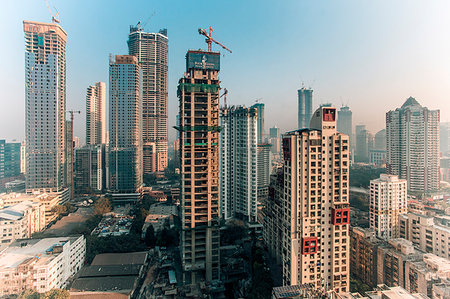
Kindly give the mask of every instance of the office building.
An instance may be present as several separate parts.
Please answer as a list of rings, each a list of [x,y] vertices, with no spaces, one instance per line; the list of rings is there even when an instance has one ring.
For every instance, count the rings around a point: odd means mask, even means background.
[[[103,82],[98,82],[91,86],[87,87],[86,104],[86,145],[91,145],[106,144],[107,140],[106,131],[106,84]]]
[[[130,26],[130,30],[128,41],[129,54],[136,56],[142,69],[142,128],[143,150],[143,173],[163,172],[168,163],[167,118],[167,101],[168,93],[167,89],[168,71],[168,44],[167,29],[160,30],[159,33],[149,33],[138,27]]]
[[[136,194],[141,190],[143,181],[142,164],[142,136],[141,132],[142,126],[142,70],[139,65],[137,57],[129,55],[116,55],[110,59],[110,75],[109,110],[110,124],[109,162],[110,178],[109,189],[112,193],[123,194],[131,193]]]
[[[413,192],[431,192],[439,189],[439,124],[440,114],[439,110],[430,110],[426,107],[422,107],[415,98],[409,97],[401,107],[386,113],[387,165],[387,173],[396,175],[408,181],[408,191]]]
[[[282,237],[282,251],[283,285],[301,285],[307,283],[318,289],[346,292],[349,290],[349,223],[350,217],[348,181],[349,157],[349,136],[337,132],[336,125],[336,108],[330,107],[323,107],[316,110],[312,117],[309,129],[303,129],[287,133],[283,136],[284,174],[284,195],[282,199],[283,226]]]
[[[219,248],[220,244],[219,219],[219,88],[218,74],[220,69],[220,53],[189,50],[186,56],[186,71],[179,81],[178,89],[180,124],[178,128],[180,132],[181,180],[181,217],[182,227],[180,247],[184,283],[188,285],[197,285],[202,281],[210,282],[220,279],[220,265]]]
[[[281,151],[281,137],[280,128],[279,128],[275,126],[269,129],[269,142],[271,145],[271,150],[272,154],[276,155],[280,153]]]
[[[349,136],[350,140],[350,147],[354,147],[353,132],[352,112],[348,106],[342,106],[338,112],[337,124],[337,128],[338,132],[342,133]]]
[[[257,212],[257,173],[258,169],[257,164],[257,108],[237,107],[233,106],[229,108],[221,108],[220,125],[222,129],[220,136],[220,182],[221,218],[228,219],[234,217],[245,220],[249,222],[256,222]]]
[[[65,141],[66,85],[66,44],[67,34],[58,24],[24,21],[25,45],[25,101],[26,111],[25,115],[26,157],[26,186],[28,192],[38,191],[43,192],[58,192],[66,187],[65,177],[66,149]]]
[[[396,176],[393,175],[381,174],[379,179],[371,180],[370,183],[370,210],[369,214],[370,222],[370,228],[373,229],[378,237],[384,239],[398,238],[400,232],[399,215],[407,213],[407,183],[405,179],[400,179]]]
[[[0,179],[4,178],[13,177],[19,176],[21,172],[21,143],[8,143],[4,140],[0,140]]]
[[[78,237],[68,237],[37,239],[29,239],[17,241],[8,246],[8,248],[0,253],[0,287],[0,296],[10,297],[15,294],[17,295],[26,290],[33,289],[40,293],[44,293],[53,289],[62,289],[67,286],[68,280],[74,276],[83,266],[86,254],[86,241],[83,235]]]
[[[88,145],[82,148],[75,149],[75,192],[79,194],[81,193],[102,192],[108,188],[107,186],[108,162],[107,160],[108,156],[106,152],[106,144],[100,144],[98,145]]]
[[[312,115],[312,105],[313,107],[312,98],[313,90],[308,88],[302,87],[302,88],[298,90],[298,129],[308,128],[310,124],[310,122]]]
[[[5,208],[0,209],[0,246],[8,245],[17,239],[31,238],[32,234],[40,231],[45,228],[45,206],[39,202],[24,201]]]
[[[257,140],[258,144],[262,144],[265,143],[265,130],[264,113],[265,107],[264,103],[257,103],[250,107],[252,108],[256,108],[257,110],[257,127],[258,125],[257,132]]]
[[[414,213],[402,214],[399,221],[400,223],[400,237],[411,241],[413,245],[425,252],[432,253],[440,257],[446,258],[450,260],[450,247],[448,243],[450,239],[450,223],[447,216],[434,216],[422,215]],[[447,218],[447,221],[441,220]]]

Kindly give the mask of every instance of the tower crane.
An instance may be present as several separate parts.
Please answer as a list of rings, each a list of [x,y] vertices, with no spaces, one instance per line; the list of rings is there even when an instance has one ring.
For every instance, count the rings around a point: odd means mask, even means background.
[[[52,17],[52,22],[54,23],[58,23],[59,25],[60,21],[57,17],[59,13],[56,9],[55,7],[56,13],[54,16],[49,5],[48,1],[46,0],[45,1],[45,2],[50,14]]]
[[[209,27],[209,34],[205,29],[201,28],[198,29],[198,33],[201,35],[204,35],[206,38],[206,40],[205,40],[208,45],[208,51],[211,52],[212,50],[212,44],[213,42],[220,46],[231,53],[233,52],[228,48],[219,42],[212,38],[212,34],[213,30],[212,27]]]
[[[227,108],[227,97],[228,91],[225,87],[224,89],[224,93],[220,96],[220,98],[224,97],[224,107]]]
[[[74,113],[80,114],[82,112],[80,111],[70,110],[66,112],[70,113],[70,117],[71,115],[70,119],[72,122],[73,124],[74,117]]]

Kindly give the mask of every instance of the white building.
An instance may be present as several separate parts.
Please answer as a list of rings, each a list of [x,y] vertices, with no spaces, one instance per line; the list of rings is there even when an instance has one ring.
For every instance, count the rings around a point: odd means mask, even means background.
[[[373,229],[378,237],[386,240],[399,237],[399,215],[407,213],[407,181],[399,178],[393,175],[381,174],[379,179],[371,180],[370,183],[370,228]]]
[[[87,87],[86,104],[86,145],[91,145],[106,144],[106,127],[107,123],[106,118],[106,84],[103,82],[98,82],[91,86]]]
[[[350,216],[348,183],[349,179],[349,137],[336,131],[336,108],[328,107],[323,107],[316,110],[311,119],[310,128],[289,132],[283,136],[284,174],[284,195],[281,199],[282,227],[282,245],[283,285],[301,285],[309,282],[318,289],[345,292],[349,291],[349,239],[349,224]]]
[[[414,98],[410,97],[401,107],[386,113],[386,131],[387,149],[386,164],[388,173],[398,176],[408,181],[408,191],[419,192],[427,192],[439,190],[440,179],[439,160],[439,134],[440,110],[430,110],[426,107],[422,107]]]
[[[39,292],[43,293],[55,288],[62,288],[66,286],[67,280],[75,275],[82,266],[84,262],[86,254],[86,241],[83,235],[78,237],[68,237],[37,239],[28,239],[14,242],[5,250],[0,253],[0,296],[7,296],[13,294],[18,294],[27,289],[34,289]]]
[[[25,201],[0,210],[0,245],[10,244],[12,242],[17,239],[30,238],[33,233],[41,231],[45,228],[45,207],[41,203],[35,202]]]
[[[233,107],[229,108],[223,108],[221,111],[220,124],[223,130],[220,136],[220,188],[221,214],[224,219],[235,217],[244,219],[250,222],[256,222],[257,212],[257,175],[258,171],[257,158],[257,108]]]
[[[65,169],[66,157],[65,125],[66,102],[66,44],[67,34],[58,24],[24,21],[25,45],[25,108],[26,180],[27,191],[58,192],[66,187]]]
[[[431,253],[444,258],[450,259],[450,227],[439,222],[439,218],[413,213],[408,213],[400,216],[400,237],[409,240],[417,247],[426,252]]]

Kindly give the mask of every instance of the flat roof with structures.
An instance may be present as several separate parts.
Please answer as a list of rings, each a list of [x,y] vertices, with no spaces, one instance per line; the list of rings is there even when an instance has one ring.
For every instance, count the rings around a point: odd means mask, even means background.
[[[124,264],[131,265],[135,264],[137,265],[144,264],[147,257],[147,252],[131,252],[129,253],[110,253],[100,254],[95,257],[91,265],[126,265]]]

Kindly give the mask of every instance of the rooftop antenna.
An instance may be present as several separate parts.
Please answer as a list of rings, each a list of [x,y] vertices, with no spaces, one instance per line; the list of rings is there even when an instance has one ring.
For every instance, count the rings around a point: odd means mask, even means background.
[[[56,13],[54,16],[47,0],[45,0],[45,2],[50,14],[52,17],[52,22],[54,23],[58,23],[59,25],[60,21],[57,17],[58,17],[59,13],[55,7]]]

